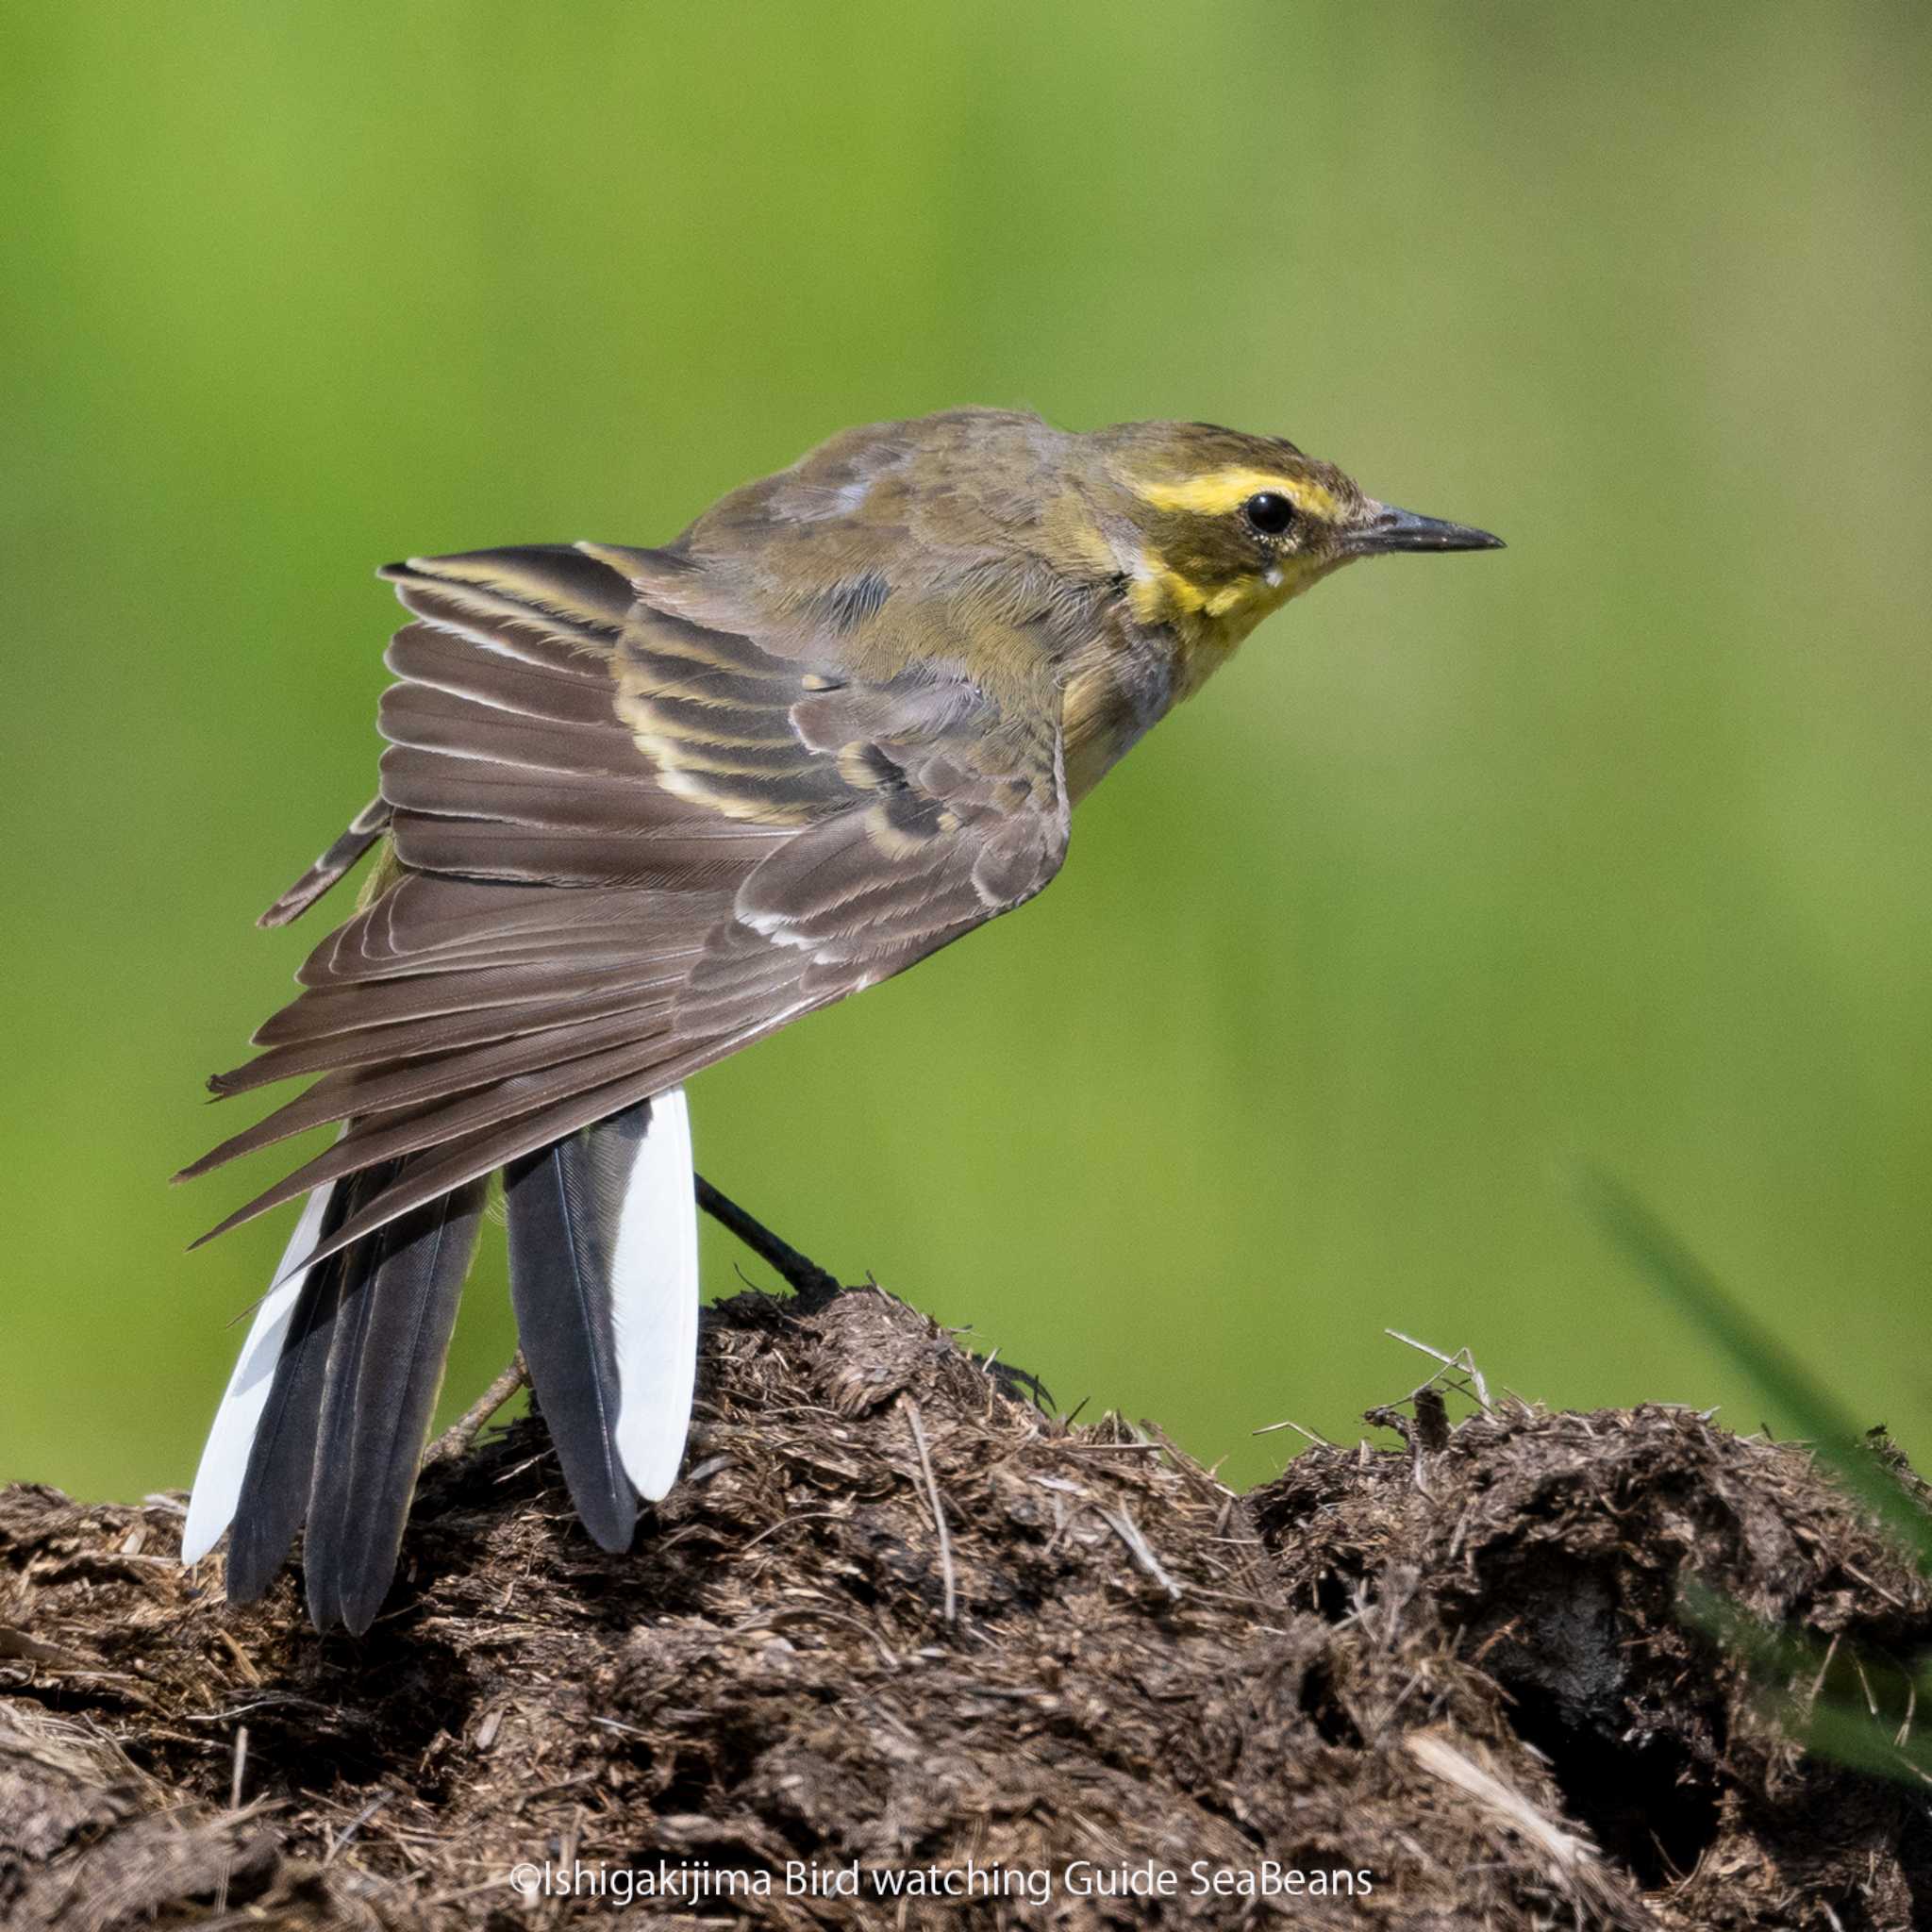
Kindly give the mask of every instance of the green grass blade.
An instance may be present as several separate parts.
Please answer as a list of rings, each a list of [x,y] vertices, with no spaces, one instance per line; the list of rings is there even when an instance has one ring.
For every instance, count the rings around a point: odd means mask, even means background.
[[[1583,1172],[1580,1188],[1587,1208],[1615,1247],[1672,1303],[1706,1333],[1798,1427],[1825,1466],[1912,1552],[1921,1568],[1932,1575],[1932,1519],[1873,1452],[1860,1423],[1816,1376],[1758,1321],[1638,1195],[1617,1179],[1593,1169]]]

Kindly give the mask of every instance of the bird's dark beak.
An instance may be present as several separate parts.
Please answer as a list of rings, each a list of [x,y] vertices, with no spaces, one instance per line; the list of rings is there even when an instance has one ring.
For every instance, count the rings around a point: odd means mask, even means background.
[[[1374,556],[1403,552],[1442,552],[1476,550],[1505,547],[1502,540],[1488,532],[1386,505],[1371,504],[1369,520],[1352,526],[1342,534],[1341,548],[1350,557]]]

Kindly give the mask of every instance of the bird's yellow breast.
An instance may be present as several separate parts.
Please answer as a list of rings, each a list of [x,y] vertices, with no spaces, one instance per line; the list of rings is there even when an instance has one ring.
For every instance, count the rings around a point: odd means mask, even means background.
[[[1068,664],[1063,686],[1062,724],[1068,788],[1076,804],[1139,739],[1181,700],[1192,695],[1231,655],[1251,629],[1293,591],[1288,584],[1261,584],[1257,591],[1231,596],[1226,586],[1211,591],[1174,569],[1137,573],[1127,594],[1133,624],[1099,639]]]
[[[1169,629],[1175,641],[1176,699],[1191,695],[1229,658],[1257,625],[1313,581],[1315,571],[1303,568],[1300,558],[1283,558],[1258,573],[1218,581],[1206,580],[1174,564],[1149,560],[1129,585],[1129,604],[1138,625]]]

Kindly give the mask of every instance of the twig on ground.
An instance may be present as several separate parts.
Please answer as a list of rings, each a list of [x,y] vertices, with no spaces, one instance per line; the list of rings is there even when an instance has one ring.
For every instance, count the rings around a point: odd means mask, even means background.
[[[1285,1419],[1279,1422],[1254,1429],[1251,1433],[1255,1438],[1286,1430],[1292,1430],[1307,1439],[1312,1444],[1333,1448],[1339,1446],[1326,1437],[1290,1419]]]
[[[1473,1352],[1467,1345],[1449,1355],[1400,1331],[1386,1327],[1384,1333],[1443,1365],[1424,1388],[1451,1374],[1462,1377],[1467,1381],[1450,1381],[1448,1385],[1471,1395],[1487,1413],[1491,1406],[1485,1379],[1474,1362]]]
[[[1165,1591],[1171,1600],[1177,1602],[1183,1593],[1182,1586],[1170,1575],[1160,1563],[1131,1515],[1124,1508],[1117,1512],[1101,1510],[1103,1519],[1118,1535],[1138,1565]]]
[[[328,1865],[364,1824],[391,1801],[394,1793],[386,1790],[381,1791],[359,1810],[353,1819],[333,1836],[325,1854],[323,1865]]]
[[[517,1351],[507,1367],[464,1414],[431,1443],[424,1457],[424,1467],[457,1458],[467,1453],[489,1420],[528,1381],[527,1368],[521,1349]]]
[[[918,1405],[909,1394],[902,1394],[900,1399],[907,1414],[926,1487],[929,1504],[935,1523],[943,1581],[943,1615],[949,1624],[957,1621],[957,1586],[942,1500],[931,1461]]]

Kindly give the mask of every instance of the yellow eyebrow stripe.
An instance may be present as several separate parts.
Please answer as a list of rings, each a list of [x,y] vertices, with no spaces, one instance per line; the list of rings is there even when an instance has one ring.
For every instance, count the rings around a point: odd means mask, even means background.
[[[1191,477],[1176,483],[1131,482],[1136,493],[1156,509],[1213,516],[1230,513],[1251,496],[1267,491],[1287,495],[1298,509],[1320,518],[1332,518],[1339,508],[1333,493],[1316,483],[1249,468],[1234,468]]]

